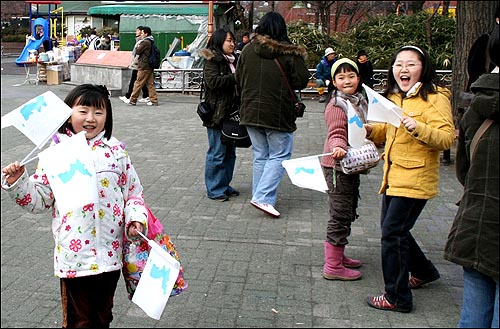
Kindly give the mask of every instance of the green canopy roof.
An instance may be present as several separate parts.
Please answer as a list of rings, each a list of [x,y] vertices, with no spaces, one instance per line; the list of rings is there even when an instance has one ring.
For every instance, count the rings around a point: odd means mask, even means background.
[[[90,7],[88,11],[88,15],[120,15],[124,14],[139,15],[200,15],[208,16],[208,6],[200,7],[188,7],[180,6],[170,7],[151,5],[106,5],[102,6],[98,6]]]

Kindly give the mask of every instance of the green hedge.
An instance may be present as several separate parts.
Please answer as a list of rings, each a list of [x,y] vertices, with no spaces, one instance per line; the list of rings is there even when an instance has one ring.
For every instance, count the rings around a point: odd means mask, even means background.
[[[375,69],[387,69],[394,52],[402,46],[411,45],[420,46],[428,51],[437,70],[450,70],[452,66],[454,39],[456,24],[454,18],[440,15],[435,15],[431,20],[431,37],[430,45],[426,35],[427,26],[426,22],[430,17],[430,13],[423,12],[413,15],[402,15],[398,16],[394,14],[376,17],[355,26],[349,31],[332,35],[329,46],[333,47],[339,56],[355,60],[358,50],[365,49]],[[324,54],[325,44],[323,34],[302,22],[289,23],[289,35],[292,42],[304,45],[308,50],[308,67],[314,68]]]
[[[25,42],[26,38],[27,37],[25,36],[30,34],[29,28],[19,27],[15,27],[9,26],[3,28],[1,34],[1,40],[4,42]]]

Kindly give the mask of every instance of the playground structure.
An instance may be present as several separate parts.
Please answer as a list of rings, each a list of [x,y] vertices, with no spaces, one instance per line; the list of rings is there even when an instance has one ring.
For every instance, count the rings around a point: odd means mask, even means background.
[[[57,4],[61,4],[61,1],[24,1],[30,5],[30,29],[31,35],[28,39],[26,45],[20,55],[15,61],[17,66],[24,66],[29,60],[30,54],[38,50],[43,44],[45,52],[53,49],[53,40],[57,40],[57,21],[58,19],[57,14],[61,11],[61,31],[60,36],[61,42],[58,44],[63,45],[64,36],[63,15],[63,7],[57,8]],[[48,5],[47,19],[39,16],[38,4]],[[32,5],[37,5],[36,18],[33,18],[33,14]],[[51,10],[51,5],[55,5],[57,9]]]

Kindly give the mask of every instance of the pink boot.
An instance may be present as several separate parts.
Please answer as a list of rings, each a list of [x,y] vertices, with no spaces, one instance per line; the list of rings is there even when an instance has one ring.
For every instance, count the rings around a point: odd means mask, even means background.
[[[362,264],[363,263],[359,260],[352,259],[348,257],[344,254],[343,260],[342,263],[345,266],[343,267],[352,268],[359,268]]]
[[[358,271],[349,269],[343,266],[342,261],[344,256],[344,252],[345,246],[337,246],[333,245],[326,241],[324,242],[325,264],[323,270],[323,278],[330,280],[342,280],[347,281],[356,280],[361,277],[361,273]]]

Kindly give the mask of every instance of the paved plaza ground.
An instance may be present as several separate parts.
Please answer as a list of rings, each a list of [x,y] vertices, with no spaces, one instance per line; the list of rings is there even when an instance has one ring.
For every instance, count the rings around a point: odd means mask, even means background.
[[[381,269],[379,216],[381,198],[378,191],[380,185],[382,164],[361,178],[360,218],[353,223],[352,232],[346,254],[363,261],[361,280],[351,282],[329,281],[322,278],[323,250],[328,211],[326,194],[293,186],[286,174],[281,183],[276,208],[282,213],[280,218],[274,219],[251,207],[252,149],[238,149],[233,186],[242,193],[228,202],[218,202],[206,198],[204,179],[204,165],[207,142],[206,132],[195,112],[199,96],[174,93],[159,93],[159,108],[140,104],[132,108],[113,96],[114,135],[124,142],[144,186],[146,200],[176,245],[181,258],[189,288],[179,296],[170,298],[160,321],[153,320],[128,299],[124,283],[121,278],[116,295],[112,328],[215,327],[262,328],[376,327],[399,328],[406,327],[447,328],[456,327],[460,314],[462,286],[462,271],[460,267],[443,259],[443,251],[449,229],[457,209],[455,205],[461,194],[461,187],[455,176],[454,166],[442,166],[439,196],[429,201],[412,232],[422,248],[440,271],[441,279],[414,291],[414,311],[407,314],[375,310],[366,305],[366,295],[382,293],[384,288]],[[1,327],[61,328],[61,311],[58,279],[53,276],[53,244],[49,214],[36,215],[25,213],[1,192]],[[2,58],[1,91],[1,116],[49,89],[63,99],[73,85],[20,84],[24,79],[24,69],[13,66],[13,60]],[[324,105],[307,96],[305,117],[298,119],[293,158],[322,153],[326,130],[323,117]],[[23,158],[35,146],[12,126],[1,131],[1,166]],[[36,162],[28,164],[29,173],[33,172]]]

